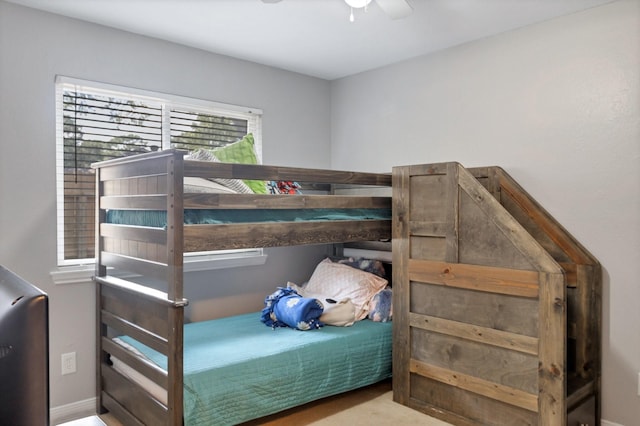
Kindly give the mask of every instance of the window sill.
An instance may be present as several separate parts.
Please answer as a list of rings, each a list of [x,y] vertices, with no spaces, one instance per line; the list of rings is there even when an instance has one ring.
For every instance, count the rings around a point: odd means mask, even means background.
[[[184,273],[221,269],[262,265],[266,263],[267,255],[263,253],[255,253],[247,254],[237,253],[239,254],[193,256],[190,258],[185,256],[184,267]],[[95,274],[95,263],[87,263],[79,265],[60,266],[56,269],[50,272],[52,278],[55,285],[78,284],[92,282],[92,278]],[[116,274],[117,277],[126,278],[121,274]],[[126,275],[130,277],[133,275]]]
[[[55,285],[59,285],[74,284],[90,282],[95,273],[95,264],[91,263],[81,265],[65,266],[60,266],[56,269],[50,272],[50,274]]]

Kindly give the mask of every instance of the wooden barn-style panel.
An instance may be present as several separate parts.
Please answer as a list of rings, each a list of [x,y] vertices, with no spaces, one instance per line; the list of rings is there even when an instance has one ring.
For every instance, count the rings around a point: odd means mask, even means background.
[[[599,318],[600,272],[598,262],[500,168],[490,167],[468,170],[457,163],[397,167],[393,169],[394,354],[394,400],[454,424],[519,424],[566,425],[574,409],[590,399],[599,400]],[[599,412],[597,401],[588,421],[596,425]]]
[[[486,187],[493,188],[492,194],[501,204],[556,261],[563,269],[566,279],[567,290],[568,376],[568,394],[570,395],[593,382],[599,393],[601,357],[601,284],[602,271],[599,262],[508,174],[498,167],[468,169]]]

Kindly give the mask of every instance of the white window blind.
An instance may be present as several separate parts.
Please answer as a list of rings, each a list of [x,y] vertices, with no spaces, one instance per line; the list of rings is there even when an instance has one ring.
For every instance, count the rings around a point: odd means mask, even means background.
[[[254,137],[257,157],[261,159],[261,111],[254,109],[109,85],[59,77],[56,82],[57,162],[58,266],[73,265],[95,262],[95,174],[90,165],[94,162],[162,149],[175,148],[189,150],[220,147],[233,143],[251,132]],[[216,253],[228,255],[228,251],[206,253],[207,258]]]

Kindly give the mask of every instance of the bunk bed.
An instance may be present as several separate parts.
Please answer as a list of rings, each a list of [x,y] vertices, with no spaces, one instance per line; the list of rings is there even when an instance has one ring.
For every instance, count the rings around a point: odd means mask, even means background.
[[[183,262],[184,253],[228,249],[391,240],[391,196],[336,195],[326,189],[338,185],[379,188],[391,186],[391,175],[185,160],[185,151],[166,150],[95,163],[97,216],[96,248],[97,360],[97,408],[100,413],[109,411],[125,425],[233,424],[262,416],[315,399],[369,384],[389,377],[391,372],[391,324],[362,320],[350,327],[324,327],[320,330],[304,331],[283,328],[274,330],[260,323],[260,312],[185,325],[185,310]],[[298,181],[321,191],[316,195],[281,195],[217,192],[188,192],[185,188],[187,179],[229,180]],[[193,383],[194,372],[202,370],[202,354],[216,369],[201,386]],[[154,227],[129,221],[113,211],[139,213],[154,217]],[[292,213],[321,212],[320,218],[273,220]],[[228,214],[226,218],[205,219],[203,224],[192,218],[203,211]],[[112,271],[124,271],[144,278],[135,282],[115,277]],[[236,340],[242,335],[246,335],[239,347],[225,350],[225,339]],[[240,366],[249,355],[263,357],[257,366]],[[316,340],[313,352],[297,352],[291,357],[289,349],[302,350]],[[216,385],[220,387],[212,396],[203,396],[198,392]],[[264,209],[271,217],[264,221],[252,215]],[[296,358],[303,361],[311,370],[294,369]],[[301,381],[309,375],[304,391],[291,386]],[[241,354],[240,360],[232,361],[230,353]],[[354,370],[342,370],[346,364],[353,364]],[[237,396],[236,390],[245,390],[244,396]],[[204,344],[199,335],[209,336]],[[264,379],[274,371],[278,373],[269,379]],[[226,369],[229,374],[215,375]]]
[[[465,168],[457,162],[397,167],[393,168],[393,251],[394,315],[393,391],[395,401],[456,425],[489,424],[565,425],[570,424],[600,424],[601,268],[597,260],[500,167]]]

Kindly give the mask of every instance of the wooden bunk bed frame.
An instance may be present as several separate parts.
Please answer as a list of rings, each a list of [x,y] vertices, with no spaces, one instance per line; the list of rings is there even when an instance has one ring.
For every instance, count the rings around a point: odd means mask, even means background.
[[[323,185],[336,184],[387,187],[391,186],[391,175],[296,168],[189,161],[184,159],[185,151],[168,150],[95,163],[97,216],[96,248],[97,364],[97,409],[99,413],[110,412],[123,423],[129,425],[181,425],[183,421],[183,341],[184,309],[188,302],[183,296],[183,253],[213,250],[317,244],[391,239],[391,220],[384,220],[248,223],[241,224],[183,225],[184,209],[234,209],[391,208],[391,196],[208,194],[183,193],[183,177],[298,181]],[[165,229],[104,223],[107,209],[166,210],[167,222]],[[151,363],[142,361],[112,341],[113,334],[125,334],[167,356],[168,370],[164,371]],[[167,405],[161,403],[113,368],[108,360],[111,354],[167,391]],[[164,292],[109,275],[108,268],[127,271],[166,283]]]
[[[535,424],[539,425],[600,424],[601,269],[597,260],[503,170],[497,167],[467,169],[454,162],[393,168],[393,245],[394,319],[393,385],[395,401],[456,425],[487,424]]]

